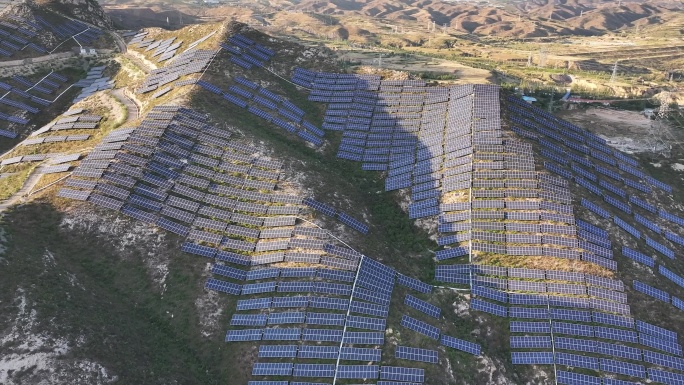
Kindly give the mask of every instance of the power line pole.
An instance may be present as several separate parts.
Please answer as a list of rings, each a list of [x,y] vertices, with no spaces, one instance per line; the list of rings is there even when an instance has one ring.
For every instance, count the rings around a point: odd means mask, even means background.
[[[548,108],[548,112],[551,113],[553,112],[553,107],[555,88],[552,88],[550,94],[550,98]]]
[[[528,55],[527,67],[531,67],[532,65],[532,52],[530,51]]]
[[[617,76],[618,66],[618,62],[620,61],[616,61],[613,69],[610,81],[611,85],[613,83],[615,83]]]

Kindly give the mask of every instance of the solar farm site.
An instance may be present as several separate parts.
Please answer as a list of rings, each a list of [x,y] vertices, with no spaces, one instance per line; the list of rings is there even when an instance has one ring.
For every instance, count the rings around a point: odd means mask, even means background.
[[[569,123],[493,84],[437,85],[418,79],[391,80],[379,75],[335,72],[330,68],[282,61],[302,53],[246,26],[228,23],[213,31],[194,32],[193,39],[167,32],[132,31],[122,35],[133,58],[152,67],[137,83],[121,86],[105,72],[112,62],[90,67],[79,80],[54,73],[37,82],[15,77],[7,90],[27,100],[7,105],[23,111],[4,120],[16,125],[0,133],[13,138],[25,133],[18,115],[27,116],[35,87],[71,84],[81,88],[67,108],[46,125],[36,128],[0,161],[5,166],[49,160],[40,171],[61,176],[30,201],[8,213],[11,239],[37,227],[51,236],[10,252],[21,253],[38,246],[53,270],[65,262],[58,255],[88,249],[88,257],[68,267],[74,271],[94,269],[96,290],[112,285],[126,294],[125,307],[145,319],[144,333],[121,338],[174,339],[176,343],[153,345],[144,355],[157,356],[166,348],[186,360],[207,360],[205,373],[225,364],[233,385],[273,385],[561,384],[576,385],[684,384],[683,339],[684,269],[677,261],[684,245],[684,213],[676,199],[679,186],[651,177],[639,159],[614,149],[592,130]],[[183,301],[199,304],[214,300],[218,332],[202,335],[216,349],[194,358],[195,343],[177,333],[170,322],[194,325],[196,308],[181,311]],[[114,88],[125,89],[140,114],[113,125],[110,113],[87,104]],[[160,289],[138,282],[146,269],[131,261],[150,261],[167,254],[192,272],[167,272]],[[45,224],[58,217],[53,231],[20,215],[31,210],[45,213]],[[403,237],[422,237],[410,250],[388,235],[388,227]],[[99,254],[119,260],[131,269],[121,276]],[[355,196],[391,204],[391,209],[372,210]],[[200,297],[179,295],[174,286],[194,287]],[[150,369],[150,378],[174,366],[166,362]],[[53,143],[88,142],[73,152]],[[121,228],[144,229],[144,234],[120,236]],[[100,337],[115,345],[118,334],[101,332]],[[325,178],[307,180],[306,167],[319,174]],[[99,305],[117,307],[109,293]],[[111,234],[102,247],[95,239]],[[86,218],[82,229],[75,225],[78,217]],[[75,249],[58,242],[75,242]],[[126,323],[115,317],[108,324]]]

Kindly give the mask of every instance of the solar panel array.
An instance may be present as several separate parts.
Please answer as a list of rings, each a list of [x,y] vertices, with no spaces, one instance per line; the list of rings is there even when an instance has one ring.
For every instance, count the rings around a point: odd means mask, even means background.
[[[19,51],[28,52],[44,55],[53,50],[44,46],[43,42],[52,41],[55,49],[61,46],[68,49],[70,44],[77,45],[91,45],[104,33],[97,28],[89,26],[79,21],[65,18],[55,13],[50,13],[50,23],[43,16],[35,15],[26,15],[22,17],[15,15],[5,15],[6,19],[0,22],[0,55],[4,57],[11,57]],[[11,0],[4,0],[1,5],[11,4]],[[19,0],[12,4],[21,4]]]
[[[262,45],[257,43],[241,34],[235,34],[228,38],[228,43],[220,43],[221,47],[227,51],[231,56],[230,61],[242,68],[248,70],[254,67],[264,67],[266,62],[270,61],[275,54],[274,51]]]

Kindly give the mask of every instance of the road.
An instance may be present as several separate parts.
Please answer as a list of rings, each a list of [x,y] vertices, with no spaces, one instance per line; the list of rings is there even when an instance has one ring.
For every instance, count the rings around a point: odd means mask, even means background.
[[[138,119],[139,115],[139,109],[135,101],[130,98],[123,92],[123,88],[119,88],[111,91],[112,96],[113,96],[126,107],[127,111],[127,118],[126,123],[129,123],[133,121]]]

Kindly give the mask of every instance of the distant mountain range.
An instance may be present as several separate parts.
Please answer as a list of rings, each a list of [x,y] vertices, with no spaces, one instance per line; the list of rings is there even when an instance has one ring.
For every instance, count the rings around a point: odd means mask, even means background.
[[[437,26],[448,26],[464,32],[482,35],[498,35],[504,37],[540,37],[558,35],[596,35],[636,26],[640,28],[665,23],[669,20],[682,16],[684,6],[681,2],[669,1],[621,1],[585,0],[542,0],[490,3],[479,3],[456,1],[412,0],[333,0],[329,1],[313,0],[303,0],[292,7],[298,10],[308,10],[318,13],[343,16],[355,14],[397,22],[410,21],[427,24],[434,21]]]

